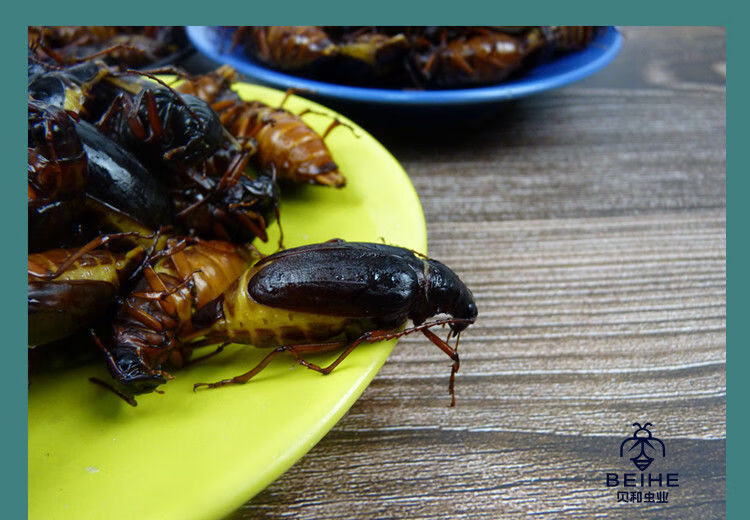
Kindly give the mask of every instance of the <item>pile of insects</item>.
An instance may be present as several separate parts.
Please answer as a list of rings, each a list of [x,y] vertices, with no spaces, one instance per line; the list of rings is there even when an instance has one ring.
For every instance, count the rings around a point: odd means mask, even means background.
[[[233,31],[231,39],[232,48],[240,46],[248,56],[274,69],[331,82],[352,85],[426,89],[464,88],[498,83],[563,53],[581,50],[588,46],[601,28],[592,26],[545,26],[421,27],[305,26],[242,26]]]
[[[28,26],[29,53],[39,61],[54,65],[63,66],[72,65],[98,56],[108,64],[135,68],[147,66],[162,65],[176,61],[194,50],[189,46],[183,27],[179,26]]]
[[[454,403],[454,377],[459,367],[458,336],[478,316],[471,292],[452,270],[441,263],[404,248],[375,243],[352,243],[338,240],[286,249],[264,257],[250,244],[254,240],[268,241],[267,227],[279,217],[279,184],[304,183],[339,189],[347,183],[321,136],[308,126],[298,113],[239,98],[231,88],[237,77],[228,66],[198,77],[182,74],[180,83],[168,84],[150,73],[111,65],[96,57],[71,65],[53,65],[30,58],[28,77],[28,311],[30,352],[43,352],[67,341],[86,342],[106,362],[113,381],[94,380],[135,406],[134,395],[156,391],[171,378],[174,370],[214,355],[229,343],[249,344],[270,352],[256,367],[235,377],[215,382],[195,382],[196,390],[246,382],[266,367],[275,355],[285,352],[305,367],[328,375],[359,344],[393,339],[419,330],[453,360],[449,391]],[[313,364],[305,356],[339,350],[337,359],[326,368]],[[440,339],[430,328],[448,325],[448,339]],[[209,352],[192,356],[201,347]]]

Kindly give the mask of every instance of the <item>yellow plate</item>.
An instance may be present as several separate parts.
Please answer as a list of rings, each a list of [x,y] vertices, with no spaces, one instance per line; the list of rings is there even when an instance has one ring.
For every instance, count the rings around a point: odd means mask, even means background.
[[[177,377],[162,387],[165,393],[140,396],[136,409],[87,380],[92,376],[109,379],[103,362],[50,375],[32,376],[29,389],[29,516],[33,519],[216,519],[230,513],[269,484],[312,448],[352,405],[384,363],[396,341],[359,346],[331,375],[323,376],[283,357],[276,358],[267,369],[247,384],[193,393],[193,382],[218,380],[247,371],[266,354],[249,346],[230,345],[223,354],[173,374]],[[349,184],[342,190],[307,185],[282,196],[281,212],[286,247],[338,238],[394,244],[426,252],[426,230],[421,206],[415,191],[401,166],[374,138],[342,116],[300,97],[291,97],[285,107],[297,113],[307,107],[351,124],[355,132],[340,126],[325,139]],[[239,85],[237,90],[245,99],[258,99],[277,107],[285,93],[257,86]],[[326,129],[331,118],[311,113],[304,118],[318,131]],[[336,354],[316,356],[316,362],[324,364]],[[277,234],[265,245],[265,252],[272,252]]]

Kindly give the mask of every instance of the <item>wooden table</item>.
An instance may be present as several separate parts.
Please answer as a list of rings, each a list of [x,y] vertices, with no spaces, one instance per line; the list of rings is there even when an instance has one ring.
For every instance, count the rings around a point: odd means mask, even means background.
[[[358,119],[386,145],[408,172],[421,198],[427,223],[430,255],[453,267],[474,291],[480,312],[478,322],[461,336],[462,367],[456,382],[457,406],[449,409],[446,389],[449,361],[419,336],[404,338],[369,388],[334,429],[295,466],[230,518],[512,518],[591,518],[597,516],[637,518],[721,519],[725,513],[726,355],[725,29],[721,28],[672,28],[623,28],[625,46],[612,64],[595,76],[565,88],[509,103],[486,120],[469,124],[449,122],[437,131],[399,132]],[[606,486],[606,473],[640,473],[619,451],[621,443],[635,432],[634,423],[653,422],[650,430],[667,448],[646,472],[678,475],[678,487],[631,488]],[[617,502],[617,491],[668,491],[667,502]]]

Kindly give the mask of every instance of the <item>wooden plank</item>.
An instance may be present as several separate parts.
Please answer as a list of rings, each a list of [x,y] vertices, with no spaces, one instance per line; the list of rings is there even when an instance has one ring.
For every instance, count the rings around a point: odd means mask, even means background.
[[[660,470],[665,480],[667,472],[677,473],[679,488],[668,488],[667,504],[617,503],[617,489],[606,487],[606,473],[635,472],[629,461],[619,458],[619,446],[627,432],[621,437],[558,436],[535,434],[406,430],[394,432],[351,433],[333,432],[293,469],[299,473],[294,483],[281,479],[262,493],[249,505],[239,511],[233,518],[290,517],[301,519],[326,518],[528,518],[532,516],[575,518],[656,518],[707,519],[723,517],[724,441],[666,440],[668,458],[653,462],[654,479]],[[707,467],[702,457],[722,462]],[[342,460],[346,461],[346,472],[339,472]]]
[[[456,118],[456,113],[439,114],[434,124],[419,127],[406,113],[361,121],[403,164],[421,197],[428,226],[430,254],[455,269],[473,290],[480,310],[479,320],[461,336],[462,366],[456,381],[457,407],[447,408],[449,360],[421,337],[405,337],[364,395],[322,442],[280,479],[238,511],[232,518],[299,518],[663,518],[708,519],[725,517],[726,359],[726,151],[725,30],[721,28],[624,28],[624,48],[610,67],[575,85]],[[633,431],[632,422],[649,422],[667,447],[667,458],[653,462],[653,471],[679,473],[680,487],[670,491],[669,504],[622,504],[605,484],[606,472],[636,471],[617,451],[620,442]]]
[[[723,210],[681,215],[668,214],[612,218],[481,223],[476,225],[437,223],[429,225],[431,254],[455,267],[475,291],[481,319],[461,336],[462,367],[456,382],[458,405],[451,410],[446,388],[450,364],[443,354],[415,335],[404,339],[361,399],[318,447],[237,514],[236,519],[294,512],[296,518],[396,517],[413,518],[522,518],[532,514],[586,518],[609,513],[647,516],[655,513],[684,518],[719,518],[723,516],[726,393],[725,366],[725,226]],[[679,473],[682,482],[668,504],[616,504],[616,493],[602,484],[607,471],[629,471],[615,452],[636,421],[654,423],[654,433],[671,448],[662,468]],[[480,259],[467,245],[482,244]]]
[[[419,193],[430,222],[459,220],[484,221],[626,215],[636,213],[696,209],[715,209],[724,207],[726,198],[725,185],[725,96],[724,92],[596,89],[571,87],[559,93],[516,102],[501,114],[502,122],[486,121],[470,131],[430,133],[417,139],[390,139],[389,148],[405,167]]]

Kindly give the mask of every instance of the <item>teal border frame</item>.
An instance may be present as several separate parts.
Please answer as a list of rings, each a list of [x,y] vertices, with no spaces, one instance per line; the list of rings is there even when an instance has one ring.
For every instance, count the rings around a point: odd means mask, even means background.
[[[741,432],[750,430],[750,418],[747,407],[748,377],[742,375],[750,360],[750,352],[747,347],[747,339],[738,325],[748,318],[748,302],[742,297],[750,290],[749,275],[740,267],[747,264],[750,248],[741,238],[741,222],[748,217],[748,205],[742,201],[744,195],[750,191],[750,179],[743,171],[741,163],[748,163],[746,159],[728,153],[730,148],[740,150],[747,140],[747,133],[741,130],[742,124],[747,122],[750,113],[748,101],[735,99],[729,112],[729,91],[738,92],[748,91],[750,73],[739,65],[743,62],[740,27],[727,27],[727,64],[731,60],[739,67],[733,72],[732,89],[727,79],[727,108],[726,112],[727,134],[727,168],[726,177],[727,199],[727,261],[727,285],[726,290],[727,318],[727,418],[726,469],[726,496],[727,518],[745,518],[747,514],[747,505],[743,499],[747,498],[748,469],[750,461],[750,449]],[[729,240],[730,230],[735,238],[734,242]]]
[[[727,59],[738,65],[732,71],[731,92],[748,92],[748,69],[742,64],[748,60],[742,47],[748,43],[738,24],[728,24],[730,12],[736,21],[744,20],[740,8],[728,9],[728,2],[647,2],[640,0],[613,5],[591,0],[576,2],[535,2],[527,7],[475,0],[459,2],[460,11],[456,11],[456,2],[447,0],[417,1],[381,0],[368,6],[339,0],[314,2],[298,0],[259,4],[255,3],[158,2],[132,1],[118,6],[122,11],[103,13],[102,4],[93,0],[58,2],[43,0],[22,7],[22,15],[14,13],[13,5],[6,7],[6,16],[11,19],[1,36],[8,70],[20,70],[24,62],[25,28],[29,24],[76,23],[98,23],[187,25],[191,24],[220,25],[241,16],[257,24],[347,24],[364,23],[386,25],[404,24],[429,25],[445,22],[467,25],[480,24],[493,17],[507,24],[584,24],[719,25],[727,27]],[[27,87],[11,73],[11,80],[1,86],[6,101],[2,127],[3,146],[8,167],[0,208],[8,253],[2,263],[6,273],[3,299],[6,348],[1,377],[5,416],[3,510],[5,518],[25,518],[27,514],[27,357],[18,346],[27,338],[27,315],[20,301],[26,293],[23,281],[27,242],[27,224],[22,204],[23,177],[10,172],[22,169],[22,135],[17,129],[27,110],[19,98]],[[749,276],[740,266],[747,264],[749,247],[740,237],[742,219],[748,216],[745,194],[750,193],[750,175],[741,170],[741,156],[727,153],[727,239],[731,230],[735,239],[727,242],[727,281],[732,283],[727,293],[727,518],[744,518],[748,509],[743,499],[750,470],[750,450],[742,432],[750,430],[750,415],[745,403],[749,379],[741,375],[750,360],[750,351],[740,325],[747,316],[748,305],[743,296],[750,291]],[[738,150],[746,143],[741,129],[750,119],[750,102],[736,97],[727,115],[727,148]]]

